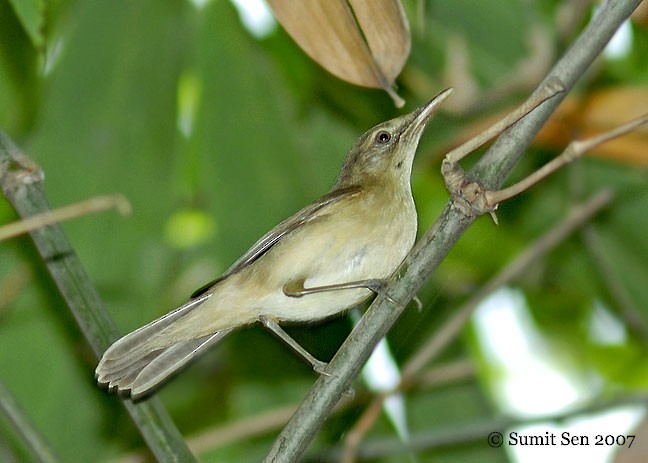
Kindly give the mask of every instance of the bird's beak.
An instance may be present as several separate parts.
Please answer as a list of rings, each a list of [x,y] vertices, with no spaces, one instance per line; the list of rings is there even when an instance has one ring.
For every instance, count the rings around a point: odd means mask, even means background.
[[[426,125],[432,117],[438,110],[442,104],[453,92],[453,88],[448,88],[440,93],[425,105],[419,108],[412,113],[412,119],[405,131],[415,140],[417,141]]]

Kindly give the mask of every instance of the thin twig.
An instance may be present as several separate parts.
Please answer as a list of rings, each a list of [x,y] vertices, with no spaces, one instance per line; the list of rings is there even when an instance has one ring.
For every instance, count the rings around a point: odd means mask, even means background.
[[[204,453],[232,442],[263,435],[270,431],[278,428],[284,425],[297,408],[298,404],[296,403],[274,409],[267,412],[244,418],[237,420],[226,425],[192,437],[188,441],[190,448],[198,454]]]
[[[91,213],[103,211],[109,209],[116,208],[121,215],[127,215],[131,213],[131,206],[127,199],[121,194],[114,195],[104,195],[95,197],[63,207],[32,216],[23,220],[0,226],[0,241],[27,233],[34,230],[45,226],[83,216]]]
[[[603,282],[607,287],[623,317],[626,321],[631,330],[648,342],[648,329],[642,315],[642,311],[634,302],[631,294],[621,280],[617,272],[615,272],[604,252],[602,252],[603,247],[598,233],[595,227],[591,225],[582,230],[583,241],[587,249],[593,258],[595,267],[597,267],[602,277]]]
[[[381,392],[381,400],[374,400],[364,411],[361,416],[345,436],[344,441],[344,449],[340,461],[343,463],[352,463],[355,461],[358,448],[365,436],[374,424],[380,415],[385,397]]]
[[[582,140],[576,140],[570,143],[562,153],[524,179],[507,188],[496,191],[486,191],[486,200],[487,204],[494,206],[515,196],[525,191],[562,167],[568,163],[576,159],[592,149],[606,142],[635,130],[642,125],[648,123],[648,114],[646,114],[632,120],[627,123],[605,132],[599,135]]]
[[[476,373],[476,367],[473,361],[465,359],[466,360],[458,360],[439,365],[422,371],[414,377],[406,386],[404,383],[402,389],[414,387],[428,389],[434,387],[440,387],[469,379],[474,377]]]
[[[505,116],[505,117],[486,129],[476,136],[446,154],[444,162],[451,163],[457,163],[493,138],[497,136],[549,99],[565,91],[564,87],[560,81],[556,79],[548,81],[542,89]]]

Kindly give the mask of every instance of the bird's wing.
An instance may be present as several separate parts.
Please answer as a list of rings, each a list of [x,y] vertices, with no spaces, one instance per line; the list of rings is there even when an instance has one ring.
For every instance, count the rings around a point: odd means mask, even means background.
[[[359,194],[361,189],[358,185],[335,190],[321,197],[317,200],[280,223],[267,233],[260,239],[245,253],[236,261],[230,267],[223,275],[198,289],[190,296],[194,298],[201,296],[214,285],[222,280],[246,267],[258,259],[284,237],[310,221],[327,214],[331,206],[341,201],[346,200]]]

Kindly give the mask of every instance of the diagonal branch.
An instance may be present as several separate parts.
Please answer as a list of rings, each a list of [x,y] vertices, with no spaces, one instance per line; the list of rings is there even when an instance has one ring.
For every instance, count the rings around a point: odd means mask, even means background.
[[[69,242],[58,223],[31,231],[31,236],[49,272],[67,303],[79,326],[97,356],[101,354],[119,334],[114,323],[107,313],[96,289],[90,281]],[[39,167],[19,150],[5,133],[0,130],[0,184],[5,195],[21,217],[30,217],[36,214],[48,212],[50,208],[43,189],[43,174]],[[191,462],[195,460],[177,429],[161,403],[156,397],[136,404],[126,398],[123,403],[157,460],[165,462]]]
[[[329,364],[332,375],[319,377],[290,421],[277,438],[266,458],[265,462],[293,462],[299,459],[324,423],[337,401],[351,385],[378,342],[391,328],[405,308],[405,304],[396,304],[382,297],[378,297],[352,332]],[[394,300],[408,301],[416,294],[430,274],[435,270],[474,219],[465,217],[458,211],[447,205],[434,225],[420,240],[407,258],[400,272],[391,279],[387,290]],[[603,49],[616,30],[638,5],[641,0],[614,0],[605,2],[585,30],[549,73],[539,88],[549,79],[559,79],[569,91]],[[486,187],[494,189],[500,186],[533,138],[563,98],[562,94],[545,103],[522,121],[506,131],[482,158],[476,167],[475,172]]]

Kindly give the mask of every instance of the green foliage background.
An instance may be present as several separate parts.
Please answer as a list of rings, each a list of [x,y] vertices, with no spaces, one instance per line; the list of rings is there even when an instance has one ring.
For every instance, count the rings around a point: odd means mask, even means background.
[[[334,79],[308,60],[281,30],[258,42],[244,30],[233,7],[224,0],[213,0],[201,9],[182,1],[0,1],[0,126],[45,170],[47,195],[56,207],[104,193],[121,192],[133,203],[134,215],[125,219],[111,212],[86,217],[62,225],[122,332],[130,331],[185,301],[192,290],[218,275],[267,229],[330,188],[347,149],[366,128],[399,113],[384,93],[352,87]],[[0,283],[18,275],[27,275],[16,298],[0,308],[0,378],[64,461],[107,461],[143,445],[118,400],[95,386],[93,372],[96,361],[45,272],[27,237],[0,243]],[[388,338],[399,361],[405,360],[465,298],[550,225],[559,221],[575,198],[573,177],[583,186],[577,197],[605,185],[618,187],[620,200],[597,220],[602,252],[633,298],[644,324],[648,316],[648,259],[646,170],[589,157],[560,173],[530,193],[502,207],[497,229],[486,217],[474,225],[421,294],[425,310],[408,312]],[[309,368],[257,326],[237,333],[159,392],[182,433],[188,436],[302,398],[315,377]],[[592,345],[582,330],[596,298],[618,307],[581,236],[576,235],[519,280],[548,339],[560,339],[561,352],[606,378],[604,392],[646,388],[646,338],[632,328],[627,345],[611,350]],[[414,31],[413,51],[406,71],[423,73],[432,92],[440,90],[445,47],[450,33],[466,33],[475,74],[483,88],[491,86],[527,54],[523,36],[532,20],[551,28],[557,2],[542,2],[542,7],[512,0],[432,2],[426,10],[424,33]],[[498,414],[482,381],[488,380],[488,361],[472,348],[469,332],[455,343],[444,359],[473,358],[481,375],[443,388],[408,395],[408,411],[412,432],[466,425]],[[413,180],[422,230],[427,230],[447,199],[438,170],[440,151],[467,120],[441,115],[429,126],[420,147]],[[600,63],[604,68],[577,91],[584,93],[603,86],[648,82],[646,30],[636,29],[636,51],[622,61]],[[291,333],[317,357],[330,358],[351,327],[344,317],[317,327],[295,327]],[[203,461],[258,461],[269,448],[272,434],[202,453]],[[480,444],[422,452],[420,461],[501,461],[505,456]],[[355,409],[329,421],[316,446],[335,445],[361,411]],[[189,137],[178,129],[179,106],[187,94],[195,96],[194,123]],[[514,173],[518,178],[556,154],[548,151],[531,151]],[[401,93],[411,109],[432,97],[402,83]],[[17,219],[7,201],[0,201],[0,223]],[[393,434],[385,421],[372,432],[373,437]],[[405,3],[414,25],[414,4]],[[0,434],[10,436],[6,423],[0,423]]]

